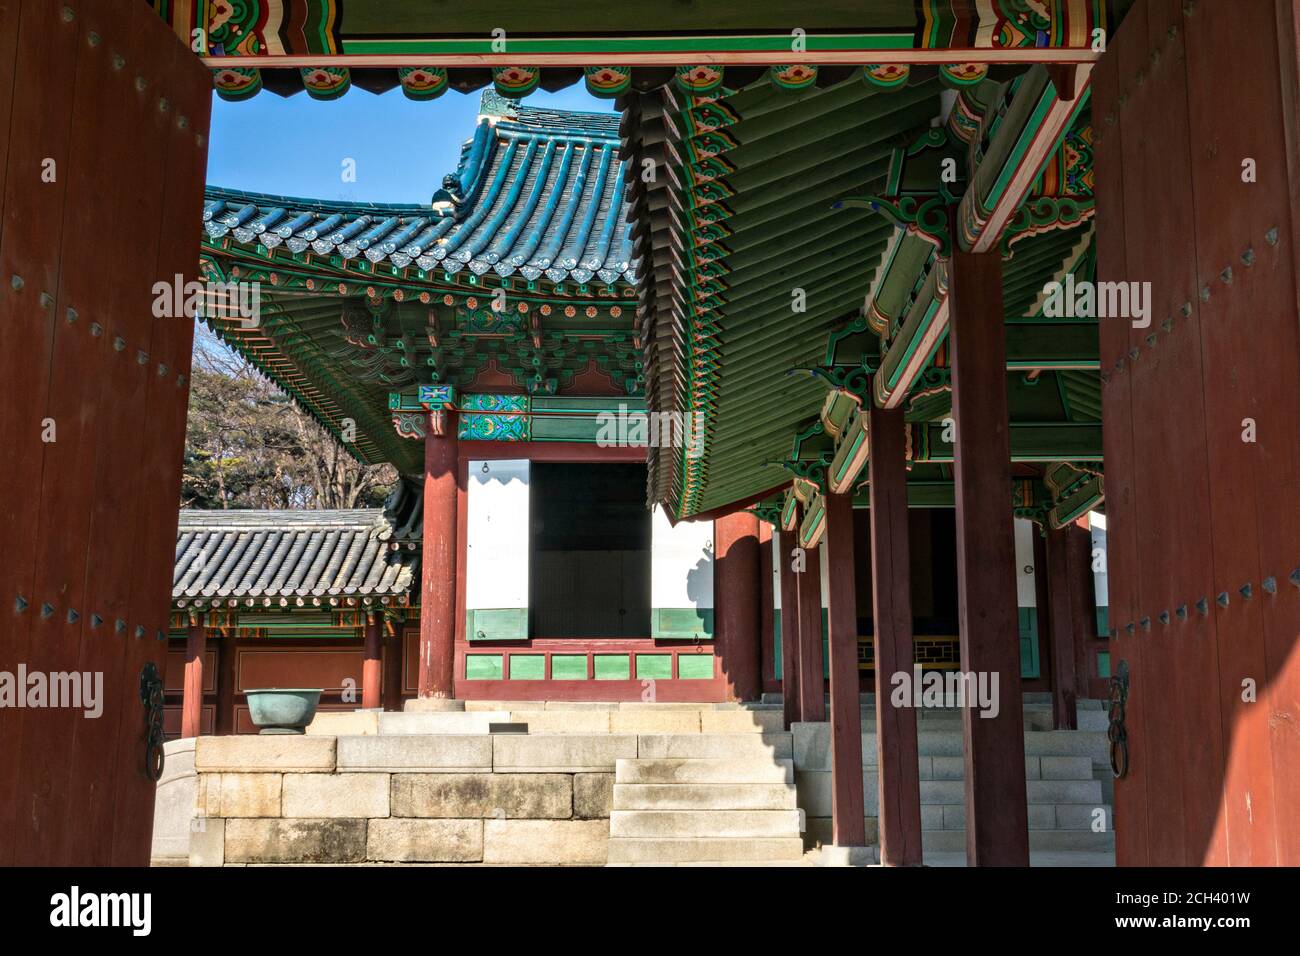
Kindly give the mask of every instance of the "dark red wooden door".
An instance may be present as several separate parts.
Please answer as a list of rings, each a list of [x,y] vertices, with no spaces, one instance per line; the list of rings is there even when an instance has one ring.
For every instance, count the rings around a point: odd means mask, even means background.
[[[97,717],[75,708],[0,708],[0,864],[147,864],[155,786],[145,772],[146,713],[139,694],[141,670],[150,660],[163,671],[193,327],[184,314],[155,315],[154,283],[195,278],[211,92],[210,74],[146,4],[134,0],[0,0],[0,321],[0,672],[102,674]]]
[[[1123,865],[1300,864],[1300,590],[1292,576],[1300,566],[1300,336],[1297,318],[1297,192],[1300,188],[1294,0],[1244,0],[1234,3],[1140,0],[1130,10],[1093,78],[1099,280],[1151,282],[1152,322],[1140,330],[1122,318],[1101,321],[1111,623],[1117,632],[1111,662],[1127,661],[1133,680],[1127,715],[1131,770],[1116,786],[1117,861]]]

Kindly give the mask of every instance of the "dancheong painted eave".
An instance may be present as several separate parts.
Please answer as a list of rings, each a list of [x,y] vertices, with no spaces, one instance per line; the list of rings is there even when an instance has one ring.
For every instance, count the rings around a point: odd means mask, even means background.
[[[458,169],[448,174],[428,205],[334,202],[239,191],[213,186],[206,189],[203,227],[207,244],[229,241],[264,254],[286,251],[295,259],[326,258],[394,272],[411,269],[454,276],[465,270],[479,277],[615,286],[636,282],[624,187],[623,163],[618,156],[618,115],[523,107],[489,92],[484,95],[479,123],[464,147]]]

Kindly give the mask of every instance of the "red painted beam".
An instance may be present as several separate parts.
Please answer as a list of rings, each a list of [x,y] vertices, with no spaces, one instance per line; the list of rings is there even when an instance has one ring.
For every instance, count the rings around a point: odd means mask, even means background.
[[[740,511],[715,520],[714,528],[716,554],[715,571],[715,599],[717,622],[716,645],[719,665],[727,685],[729,697],[734,700],[756,700],[760,695],[759,563],[758,518],[751,513]]]
[[[800,720],[808,723],[826,720],[824,669],[823,665],[822,642],[820,567],[820,548],[805,548],[805,562],[802,570],[796,573],[797,581],[799,629],[799,680]]]
[[[448,411],[430,413],[425,443],[425,482],[423,504],[422,577],[418,695],[422,698],[452,698],[454,694],[454,648],[456,628],[458,476],[458,445],[456,412]]]
[[[855,591],[853,508],[851,493],[828,494],[826,542],[828,563],[829,603],[830,723],[832,759],[832,817],[833,841],[836,846],[866,846],[861,739],[861,712],[857,650],[857,615]]]
[[[183,685],[181,731],[181,738],[196,737],[201,734],[201,723],[203,696],[203,665],[206,640],[206,626],[201,622],[191,622],[188,627]]]
[[[950,267],[950,332],[955,440],[955,484],[961,668],[971,678],[984,678],[990,690],[996,674],[998,708],[995,717],[968,705],[963,709],[967,859],[969,865],[1028,865],[1029,857],[1013,521],[1007,490],[1011,486],[1001,259],[997,252],[977,254],[954,251]]]
[[[365,630],[364,645],[362,691],[362,706],[367,709],[376,709],[381,706],[382,660],[382,620],[380,616],[372,613],[368,617]]]
[[[1082,635],[1075,634],[1075,622],[1071,605],[1070,542],[1068,528],[1048,530],[1046,545],[1047,559],[1046,566],[1051,652],[1053,725],[1057,730],[1077,729],[1077,689],[1076,668],[1077,656],[1076,641],[1082,641]]]
[[[902,409],[882,409],[872,404],[869,412],[871,548],[873,602],[878,791],[878,816],[881,862],[888,866],[918,866],[922,864],[922,841],[919,784],[919,760],[916,711],[910,706],[899,707],[892,705],[893,674],[911,674],[914,659],[905,449],[905,424]]]
[[[792,567],[793,552],[797,545],[797,534],[793,531],[778,530],[778,555],[781,595],[782,675],[783,712],[785,729],[789,730],[792,723],[802,720],[800,689],[799,622],[799,604],[798,577]]]

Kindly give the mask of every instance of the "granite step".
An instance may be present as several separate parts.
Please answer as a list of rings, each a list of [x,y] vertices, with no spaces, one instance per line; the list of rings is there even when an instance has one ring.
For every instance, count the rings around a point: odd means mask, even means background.
[[[637,784],[617,783],[617,777],[613,789],[612,809],[616,811],[637,810],[754,810],[759,811],[782,810],[797,810],[797,794],[794,784],[777,783],[709,784]]]
[[[621,759],[616,762],[615,785],[624,784],[794,784],[793,762],[788,759],[764,760],[731,757],[727,758],[697,759],[674,758],[656,759]]]
[[[792,837],[727,839],[710,837],[657,839],[632,838],[612,839],[607,850],[609,863],[615,865],[667,865],[701,863],[754,865],[781,862],[795,863],[802,860],[804,849],[802,839],[797,835]]]
[[[799,809],[771,810],[710,809],[706,811],[678,810],[611,810],[610,833],[612,839],[627,838],[667,839],[688,838],[763,838],[796,836],[801,832],[803,816]]]

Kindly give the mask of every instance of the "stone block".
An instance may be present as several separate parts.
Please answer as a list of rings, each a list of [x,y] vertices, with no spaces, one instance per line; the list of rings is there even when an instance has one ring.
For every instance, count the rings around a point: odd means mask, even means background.
[[[698,734],[701,728],[701,712],[697,709],[667,709],[663,710],[618,710],[609,713],[610,731],[614,733],[649,734]]]
[[[601,710],[606,711],[617,710],[621,706],[616,702],[566,701],[547,701],[544,706],[544,710],[568,711]],[[518,709],[533,709],[533,705],[526,706],[517,702],[513,706]]]
[[[1113,821],[1110,806],[1099,803],[1095,805],[1081,804],[1067,804],[1054,806],[1055,828],[1063,830],[1092,830],[1097,811],[1102,810],[1101,822],[1104,828],[1100,833],[1110,832],[1113,828]]]
[[[357,863],[365,860],[368,820],[354,819],[233,819],[225,821],[225,863]]]
[[[358,711],[340,711],[318,712],[306,730],[307,735],[341,736],[346,735],[373,735],[379,732],[380,713],[376,711]]]
[[[784,784],[620,784],[615,785],[613,796],[613,810],[789,810],[797,808],[795,786]]]
[[[788,758],[774,760],[733,757],[696,759],[678,758],[619,760],[616,767],[616,779],[618,783],[641,784],[753,783],[793,783],[795,779],[792,761]]]
[[[511,711],[511,721],[527,723],[530,734],[601,734],[610,732],[610,710],[541,710]]]
[[[723,810],[706,812],[666,810],[662,811],[626,810],[614,809],[611,814],[609,833],[612,838],[687,838],[710,837],[744,838],[755,837],[796,837],[802,830],[803,814],[798,810]]]
[[[545,709],[545,703],[538,701],[504,701],[470,700],[464,702],[463,709],[467,712],[507,712],[513,710],[536,710]]]
[[[283,781],[282,813],[285,818],[354,818],[385,817],[389,815],[389,800],[390,778],[388,774],[380,773],[365,774],[352,773],[348,774],[299,774],[287,776]]]
[[[369,820],[366,853],[367,860],[378,862],[479,862],[483,856],[483,820],[387,818]]]
[[[637,737],[633,735],[599,734],[594,735],[555,734],[551,735],[498,735],[493,737],[493,768],[498,771],[531,772],[612,772],[618,758],[633,758],[637,756]]]
[[[387,771],[394,772],[462,772],[476,770],[490,771],[492,767],[492,738],[487,735],[462,735],[416,736],[399,735],[387,737],[339,737],[337,747],[338,770],[342,773]]]
[[[700,728],[702,733],[775,733],[784,732],[784,720],[782,711],[762,710],[715,710],[700,710]]]
[[[798,795],[798,804],[811,817],[829,817],[831,813],[832,787],[832,775],[830,771],[795,771],[795,779]]]
[[[196,812],[197,791],[199,779],[193,769],[193,738],[165,743],[165,770],[156,787],[151,850],[151,865],[184,864],[189,855],[190,833],[191,824]],[[176,743],[187,744],[187,748],[172,748]]]
[[[537,819],[569,819],[573,813],[573,777],[566,774],[506,773],[476,773],[472,774],[398,774],[393,777],[391,806],[393,817]]]
[[[225,829],[226,821],[222,819],[200,819],[193,820],[193,826],[189,833],[188,848],[188,866],[195,867],[223,866],[225,862]]]
[[[196,804],[197,811],[202,817],[281,817],[282,775],[277,773],[206,773],[200,776]]]
[[[616,864],[743,863],[796,862],[803,858],[804,848],[802,839],[795,837],[782,838],[714,839],[617,839],[609,841],[609,864]]]
[[[638,756],[643,759],[681,758],[692,759],[743,758],[777,760],[791,758],[791,735],[787,733],[757,734],[665,734],[640,736]]]
[[[484,862],[499,864],[534,864],[549,865],[572,864],[602,865],[608,860],[609,826],[607,820],[503,820],[491,819],[484,821]]]
[[[1092,760],[1087,756],[1049,756],[1045,755],[1040,758],[1041,772],[1041,780],[1093,780]]]
[[[484,710],[469,712],[392,712],[379,715],[379,734],[384,735],[439,735],[488,734],[490,724],[508,722],[511,716],[507,710],[491,711]]]
[[[462,712],[466,710],[466,701],[444,698],[415,698],[403,701],[402,712],[413,713],[427,713]]]
[[[208,736],[197,738],[195,749],[195,767],[198,772],[274,772],[283,773],[332,771],[335,766],[335,738],[327,736],[283,735],[230,735],[226,736]]]
[[[615,775],[607,773],[579,773],[574,776],[573,791],[574,818],[582,819],[608,819],[612,808]]]

